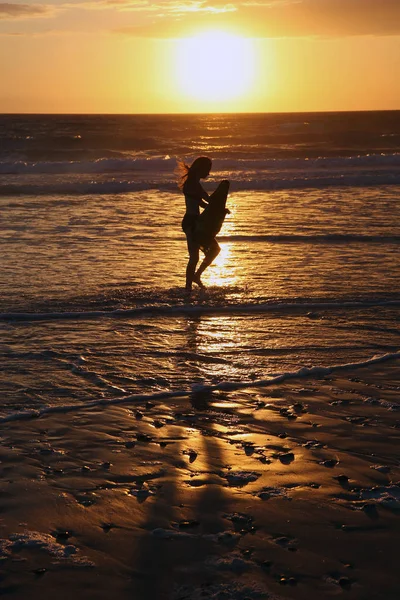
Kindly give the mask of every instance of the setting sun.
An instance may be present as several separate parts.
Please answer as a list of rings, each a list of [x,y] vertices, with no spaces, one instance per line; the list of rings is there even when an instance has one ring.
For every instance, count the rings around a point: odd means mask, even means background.
[[[223,32],[211,31],[193,37],[180,40],[177,49],[177,57],[176,74],[178,85],[182,92],[191,97],[206,102],[215,102],[235,99],[250,92],[254,82],[255,64],[255,54],[252,41],[242,37]]]

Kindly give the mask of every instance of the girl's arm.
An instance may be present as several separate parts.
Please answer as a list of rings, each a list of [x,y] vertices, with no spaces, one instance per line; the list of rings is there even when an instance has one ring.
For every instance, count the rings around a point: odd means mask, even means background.
[[[188,180],[185,184],[183,189],[184,193],[189,195],[197,199],[200,206],[204,208],[208,205],[209,196],[208,194],[201,185],[200,182],[192,182]]]
[[[209,196],[200,183],[198,185],[200,195],[199,204],[202,208],[206,208],[208,206]]]

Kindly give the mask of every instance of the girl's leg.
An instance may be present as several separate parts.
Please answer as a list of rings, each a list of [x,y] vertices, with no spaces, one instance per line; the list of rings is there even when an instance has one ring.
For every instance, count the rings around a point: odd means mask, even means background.
[[[194,273],[193,281],[201,287],[205,287],[202,283],[200,278],[205,269],[213,262],[220,252],[220,247],[215,239],[214,239],[211,244],[199,268],[195,274]]]
[[[198,263],[199,259],[199,249],[197,245],[193,241],[188,239],[188,244],[189,258],[186,270],[186,291],[191,293],[192,288],[192,284],[194,280],[195,276],[196,267]]]

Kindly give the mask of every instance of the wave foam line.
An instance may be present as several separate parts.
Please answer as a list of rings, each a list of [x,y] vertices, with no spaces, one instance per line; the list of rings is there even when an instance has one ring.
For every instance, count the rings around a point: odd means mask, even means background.
[[[239,304],[215,305],[200,304],[196,305],[189,304],[177,305],[151,305],[126,309],[87,311],[79,312],[75,311],[40,313],[30,313],[18,312],[0,313],[0,321],[28,321],[32,322],[39,321],[62,320],[90,320],[100,318],[138,318],[149,315],[170,316],[178,316],[212,314],[262,313],[271,312],[293,312],[315,310],[321,310],[360,309],[372,307],[383,307],[400,306],[400,299],[387,301],[378,300],[364,301],[322,302],[292,303]]]
[[[276,191],[290,189],[321,189],[333,187],[370,187],[400,185],[400,176],[397,168],[395,172],[375,172],[347,174],[342,173],[313,176],[306,173],[292,178],[283,172],[273,178],[269,176],[263,179],[257,178],[252,178],[245,174],[241,178],[239,173],[234,174],[234,184],[231,191]],[[147,179],[135,181],[128,180],[112,181],[71,182],[67,181],[54,183],[50,182],[38,184],[28,183],[4,184],[0,185],[0,196],[29,195],[52,195],[56,194],[83,195],[95,194],[99,195],[120,194],[153,190],[176,193],[177,187],[175,181],[169,180],[161,181],[158,177],[152,181]]]
[[[400,360],[400,351],[396,351],[354,363],[348,363],[324,367],[318,366],[301,368],[296,371],[275,375],[267,379],[244,382],[230,382],[226,381],[213,385],[201,385],[197,384],[186,390],[167,391],[150,394],[137,394],[109,399],[104,398],[72,405],[51,406],[36,410],[20,411],[0,418],[0,423],[37,418],[51,414],[78,411],[99,406],[111,406],[153,400],[160,400],[181,397],[189,397],[195,394],[208,393],[214,391],[235,391],[240,389],[266,387],[284,382],[291,379],[306,378],[321,378],[336,372],[358,369],[393,360]]]
[[[93,160],[57,161],[41,161],[31,162],[19,160],[0,161],[0,175],[35,174],[83,174],[114,173],[130,171],[161,172],[173,172],[176,165],[176,159],[172,157],[149,156],[144,158],[135,157],[127,158],[101,158]],[[347,169],[351,167],[361,168],[382,167],[398,167],[400,163],[400,152],[388,153],[332,157],[324,156],[313,158],[306,157],[261,159],[257,158],[217,158],[213,160],[215,170],[264,170],[311,169],[332,168]]]

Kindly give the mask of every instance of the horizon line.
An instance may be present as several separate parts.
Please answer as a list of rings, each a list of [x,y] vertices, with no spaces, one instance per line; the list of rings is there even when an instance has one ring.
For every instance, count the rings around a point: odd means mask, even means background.
[[[400,112],[400,108],[387,109],[358,109],[320,110],[283,111],[228,111],[224,112],[219,111],[201,112],[165,112],[167,113],[157,112],[150,113],[140,112],[137,113],[133,112],[0,112],[0,116],[23,116],[27,115],[34,116],[121,116],[195,116],[218,115],[273,115],[296,114],[326,114],[349,113],[366,113],[389,112]]]

